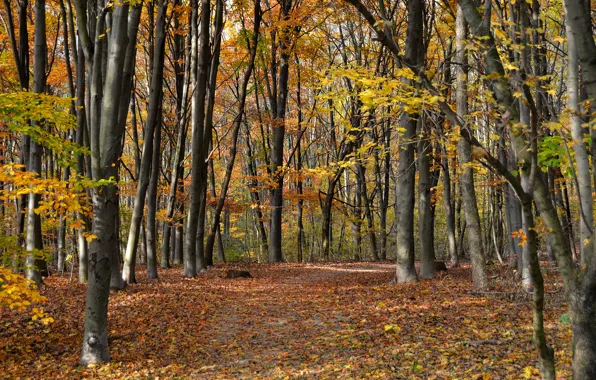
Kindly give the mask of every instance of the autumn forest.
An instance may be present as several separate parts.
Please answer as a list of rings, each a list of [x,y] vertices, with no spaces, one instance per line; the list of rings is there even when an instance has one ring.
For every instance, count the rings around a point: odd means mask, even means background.
[[[596,187],[596,51],[593,21],[596,9],[589,0],[2,0],[0,8],[0,378],[199,378],[560,379],[596,380],[596,245],[593,198]]]

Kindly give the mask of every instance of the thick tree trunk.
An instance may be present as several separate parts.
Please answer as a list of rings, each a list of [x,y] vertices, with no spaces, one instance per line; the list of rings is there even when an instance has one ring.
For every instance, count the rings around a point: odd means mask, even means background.
[[[397,256],[396,283],[404,283],[418,281],[414,264],[415,252],[414,227],[415,183],[415,172],[414,157],[415,147],[413,143],[416,137],[416,131],[418,115],[411,115],[405,113],[401,116],[400,125],[404,132],[400,134],[400,142],[398,175],[396,209],[397,234],[396,238]],[[413,0],[408,2],[408,22],[404,60],[409,66],[423,66],[425,53],[422,41],[424,25],[423,15],[424,11],[424,2],[420,0]]]
[[[191,52],[191,82],[195,82],[195,87],[191,106],[192,110],[192,162],[190,192],[190,201],[186,232],[184,254],[184,277],[197,277],[197,260],[200,269],[204,268],[204,258],[197,254],[197,238],[199,234],[199,221],[204,219],[204,206],[201,211],[201,197],[205,197],[206,183],[200,183],[205,178],[202,174],[205,165],[203,161],[206,156],[203,139],[205,120],[205,105],[207,90],[208,65],[210,57],[209,35],[211,6],[209,0],[201,0],[201,18],[200,23],[201,29],[199,34],[198,16],[199,12],[197,0],[192,0],[191,31],[192,35]],[[198,242],[203,247],[203,240]]]
[[[80,38],[84,47],[86,61],[94,64],[91,68],[94,73],[91,93],[96,94],[104,94],[104,97],[94,98],[96,108],[101,106],[101,113],[94,111],[93,116],[101,115],[90,120],[93,180],[118,178],[118,164],[120,149],[114,141],[121,142],[123,133],[118,124],[118,113],[121,97],[123,74],[122,70],[127,42],[127,28],[129,7],[126,3],[113,5],[113,9],[109,49],[107,53],[107,65],[104,92],[99,91],[102,81],[98,80],[99,60],[103,52],[96,35],[94,52],[87,32],[87,16],[80,1],[76,1]],[[93,232],[96,237],[90,245],[89,269],[90,273],[87,294],[86,310],[82,352],[80,363],[85,365],[109,360],[107,319],[112,263],[114,252],[119,252],[119,239],[118,228],[119,222],[117,189],[115,185],[106,185],[93,190]],[[98,35],[105,32],[105,11],[98,16],[97,23]]]
[[[577,173],[575,175],[579,199],[580,213],[580,256],[583,264],[587,244],[591,238],[593,226],[593,206],[592,191],[590,167],[587,148],[586,149],[584,130],[580,116],[578,83],[579,81],[579,64],[577,48],[575,42],[575,37],[571,27],[567,27],[566,31],[568,47],[567,62],[567,105],[569,110],[571,129],[571,133],[573,140],[573,147],[577,169]]]

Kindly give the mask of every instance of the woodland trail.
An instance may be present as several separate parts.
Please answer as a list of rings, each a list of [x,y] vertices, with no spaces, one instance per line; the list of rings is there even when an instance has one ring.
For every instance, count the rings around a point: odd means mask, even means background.
[[[90,368],[77,368],[83,319],[85,286],[68,284],[67,278],[50,277],[42,291],[49,299],[46,308],[57,321],[49,327],[37,326],[12,313],[0,316],[0,378],[26,377],[41,378],[70,377],[235,379],[240,378],[381,378],[385,379],[458,378],[533,378],[538,376],[535,351],[531,342],[531,315],[528,297],[474,296],[467,293],[471,286],[469,268],[454,269],[434,280],[410,285],[389,285],[395,264],[385,263],[301,264],[218,265],[196,279],[182,279],[180,267],[162,271],[158,282],[144,281],[144,272],[139,273],[140,282],[123,292],[112,293],[110,304],[110,349],[113,361],[109,364]],[[568,374],[570,357],[569,326],[556,320],[566,311],[559,294],[548,294],[549,312],[546,322],[549,341],[554,345],[562,379]],[[253,279],[223,279],[228,268],[248,269]],[[498,290],[508,290],[506,268],[493,268]],[[547,280],[548,289],[557,289],[556,278],[551,276]]]

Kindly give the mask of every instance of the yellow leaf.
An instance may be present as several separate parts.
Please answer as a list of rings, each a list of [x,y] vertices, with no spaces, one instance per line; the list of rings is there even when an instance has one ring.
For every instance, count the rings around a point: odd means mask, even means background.
[[[528,366],[523,369],[523,375],[525,379],[531,379],[533,375],[534,369],[534,367],[530,366]]]

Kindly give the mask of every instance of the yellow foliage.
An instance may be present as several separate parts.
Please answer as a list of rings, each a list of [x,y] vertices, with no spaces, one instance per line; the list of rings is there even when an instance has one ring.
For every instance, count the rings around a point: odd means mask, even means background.
[[[46,326],[55,320],[47,314],[42,308],[36,307],[30,308],[33,304],[46,302],[46,298],[41,296],[34,283],[19,274],[12,273],[12,271],[0,265],[0,308],[6,308],[18,311],[23,312],[31,308],[30,313],[32,321],[39,321]]]

